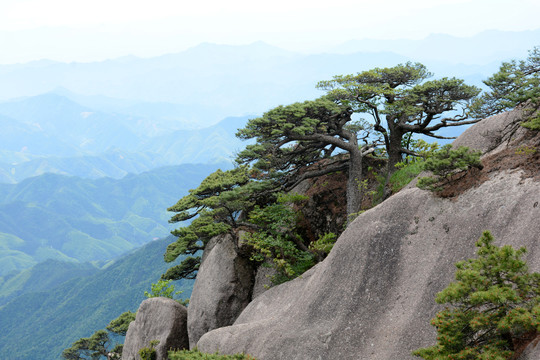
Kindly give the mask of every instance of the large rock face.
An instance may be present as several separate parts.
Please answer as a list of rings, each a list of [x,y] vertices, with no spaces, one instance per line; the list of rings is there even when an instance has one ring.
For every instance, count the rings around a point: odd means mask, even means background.
[[[125,340],[122,357],[123,360],[140,360],[139,350],[145,347],[149,347],[150,341],[155,340],[159,340],[159,344],[155,347],[158,360],[168,359],[167,352],[171,349],[188,349],[187,324],[187,311],[185,307],[172,299],[158,297],[156,298],[149,298],[142,302],[137,312],[136,320],[130,323]]]
[[[536,360],[540,359],[540,347],[538,344],[540,341],[540,335],[538,335],[536,339],[531,342],[524,351],[522,355],[519,359],[520,360]]]
[[[253,267],[246,257],[239,256],[237,244],[230,234],[212,238],[206,248],[201,266],[198,272],[188,307],[188,329],[190,346],[194,347],[201,336],[211,330],[233,324],[238,316],[251,300],[255,273]]]
[[[538,156],[520,155],[513,150],[507,152],[503,161],[492,160],[477,177],[483,180],[466,184],[451,198],[442,198],[414,187],[407,188],[357,218],[340,237],[328,258],[298,279],[271,289],[256,298],[242,313],[233,326],[213,330],[202,337],[197,345],[203,352],[248,353],[259,359],[330,359],[401,360],[412,359],[411,350],[434,344],[436,340],[436,331],[428,322],[440,308],[434,301],[435,295],[453,280],[456,262],[473,256],[475,252],[474,244],[484,230],[490,230],[495,237],[497,244],[509,244],[515,247],[526,246],[529,251],[526,257],[531,271],[540,271],[540,183],[534,173],[513,164],[522,160],[526,163],[539,162]],[[474,127],[467,131],[472,140],[483,137],[482,133],[474,134]],[[474,146],[474,142],[463,141],[462,145]],[[491,143],[486,145],[493,149],[498,145]]]

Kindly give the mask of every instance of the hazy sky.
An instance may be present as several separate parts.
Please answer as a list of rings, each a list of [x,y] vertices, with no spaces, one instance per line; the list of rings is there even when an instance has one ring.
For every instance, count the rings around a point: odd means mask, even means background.
[[[432,33],[443,33],[459,36],[470,36],[485,30],[495,29],[517,31],[539,29],[540,1],[536,0],[345,0],[277,0],[267,1],[241,0],[202,0],[196,1],[164,0],[0,0],[0,63],[24,62],[44,58],[63,61],[91,61],[128,55],[147,57],[184,50],[203,42],[227,44],[247,44],[259,40],[288,49],[310,52],[353,39],[371,38],[380,39],[394,39],[401,38],[420,39]]]

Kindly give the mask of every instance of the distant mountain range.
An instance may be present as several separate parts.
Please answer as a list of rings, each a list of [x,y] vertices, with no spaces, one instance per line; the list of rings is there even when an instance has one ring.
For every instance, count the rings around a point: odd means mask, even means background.
[[[191,189],[196,187],[207,175],[218,168],[218,164],[206,165],[195,165],[191,164],[160,168],[137,175],[129,175],[119,180],[104,178],[92,180],[53,174],[47,174],[27,179],[17,184],[0,184],[0,278],[10,272],[23,269],[50,258],[83,262],[88,261],[112,259],[155,238],[166,236],[172,228],[167,223],[170,216],[166,210]],[[225,163],[221,167],[226,168],[232,165]]]
[[[445,62],[451,64],[487,64],[518,57],[524,58],[532,47],[540,45],[540,29],[513,32],[515,31],[488,30],[470,37],[459,37],[443,34],[432,34],[421,40],[400,39],[392,40],[378,40],[374,39],[352,40],[333,48],[332,52],[344,54],[362,51],[378,52],[391,50],[398,54],[426,62]]]
[[[144,59],[132,56],[92,63],[63,63],[44,60],[25,64],[0,65],[0,99],[12,99],[0,103],[0,182],[15,182],[48,172],[92,178],[107,176],[119,178],[129,173],[138,173],[166,165],[228,161],[244,144],[234,137],[236,129],[243,126],[248,118],[257,116],[275,106],[315,98],[324,93],[314,88],[318,81],[328,79],[337,74],[353,73],[379,66],[390,66],[408,61],[423,61],[436,76],[453,76],[464,78],[468,83],[478,85],[498,68],[502,60],[525,57],[527,50],[539,45],[540,29],[520,32],[489,31],[467,38],[436,34],[421,40],[364,40],[350,41],[323,53],[306,55],[285,50],[260,42],[242,46],[218,45],[205,43],[179,53]]]
[[[173,241],[170,237],[151,242],[100,269],[89,264],[76,264],[50,260],[17,275],[13,275],[0,282],[0,358],[14,360],[60,360],[62,350],[70,346],[76,340],[82,337],[89,337],[93,332],[104,328],[109,322],[128,310],[135,312],[144,297],[144,291],[150,291],[151,284],[157,282],[160,276],[170,265],[163,262],[163,255],[168,244]],[[184,290],[182,297],[189,298],[193,284],[192,279],[175,282],[176,290]]]
[[[58,359],[61,351],[79,337],[88,336],[124,311],[135,310],[150,286],[168,266],[163,261],[164,248],[172,239],[153,241],[170,233],[167,209],[218,167],[229,168],[235,153],[247,145],[233,136],[247,121],[278,105],[313,99],[323,95],[314,85],[337,74],[346,74],[413,61],[423,62],[436,77],[454,76],[476,85],[496,71],[503,60],[525,58],[528,49],[540,45],[539,30],[518,32],[487,31],[467,39],[435,34],[423,40],[362,40],[348,42],[325,53],[306,55],[277,48],[261,42],[243,46],[203,44],[180,53],[145,59],[132,56],[92,63],[62,63],[45,60],[24,64],[0,65],[0,331],[0,358],[19,359]],[[464,129],[453,129],[445,136],[456,135]],[[112,260],[130,251],[124,258]],[[191,282],[184,285],[189,290]]]
[[[235,152],[245,145],[234,136],[237,129],[244,126],[248,117],[227,118],[207,128],[181,130],[183,125],[170,121],[163,121],[117,113],[102,111],[80,104],[63,95],[48,93],[0,103],[0,182],[12,183],[48,172],[90,178],[109,177],[120,178],[129,173],[138,173],[162,166],[189,163],[211,163],[231,161]]]
[[[194,124],[212,124],[228,116],[242,116],[248,114],[259,114],[275,106],[318,97],[323,93],[315,88],[316,83],[338,74],[354,73],[379,66],[392,66],[409,60],[423,62],[438,76],[455,76],[464,78],[469,82],[478,83],[496,70],[502,60],[526,57],[527,50],[539,44],[540,30],[514,32],[488,31],[466,39],[444,35],[433,35],[421,40],[365,40],[351,41],[324,53],[307,55],[283,50],[261,42],[240,46],[202,44],[182,52],[146,59],[130,57],[91,63],[63,63],[46,61],[0,66],[0,100],[65,90],[86,96],[95,108],[122,110],[124,114],[149,115],[146,110],[151,108],[155,115],[165,119]],[[120,99],[115,106],[107,98]],[[144,103],[143,109],[136,103]]]

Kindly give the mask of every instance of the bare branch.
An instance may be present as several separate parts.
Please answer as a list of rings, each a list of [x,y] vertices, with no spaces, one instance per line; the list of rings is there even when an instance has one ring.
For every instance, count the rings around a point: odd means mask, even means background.
[[[309,171],[296,178],[294,182],[290,184],[286,184],[284,187],[284,191],[289,191],[298,185],[304,180],[317,177],[331,173],[339,171],[344,171],[348,169],[348,163],[344,163],[346,164],[342,164],[334,166],[330,166],[324,169],[320,169],[315,171]]]

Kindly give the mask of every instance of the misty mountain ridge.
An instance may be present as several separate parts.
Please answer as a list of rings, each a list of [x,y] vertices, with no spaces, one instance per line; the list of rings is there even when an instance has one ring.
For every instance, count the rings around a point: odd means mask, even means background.
[[[217,163],[231,160],[235,151],[245,144],[235,137],[235,131],[247,122],[248,117],[227,118],[210,127],[194,130],[178,130],[181,126],[173,121],[162,121],[147,117],[138,117],[112,112],[97,111],[53,92],[41,95],[0,103],[0,121],[2,128],[0,139],[2,146],[0,153],[0,182],[12,183],[48,172],[91,178],[107,177],[120,178],[129,173],[139,173],[162,166],[189,163]]]
[[[485,32],[469,38],[460,38],[443,35],[433,35],[421,40],[364,40],[349,42],[324,53],[314,54],[303,54],[285,50],[261,42],[239,46],[204,43],[184,51],[150,58],[126,57],[98,62],[84,63],[35,62],[27,64],[1,65],[0,67],[0,98],[12,98],[50,92],[60,87],[85,96],[101,96],[134,102],[176,104],[168,107],[176,114],[164,116],[185,123],[210,124],[228,116],[243,116],[247,114],[259,114],[275,106],[315,98],[323,94],[314,87],[318,81],[330,79],[333,75],[354,73],[379,66],[391,66],[407,61],[422,61],[438,76],[457,76],[475,84],[492,73],[500,61],[523,54],[537,44],[539,30],[519,32]],[[162,116],[167,111],[161,109]]]
[[[540,34],[540,28],[535,30],[515,31],[487,30],[470,37],[459,37],[446,34],[431,34],[425,38],[419,40],[403,39],[387,40],[365,39],[348,41],[333,48],[333,52],[344,54],[362,51],[384,51],[389,49],[404,56],[411,57],[416,57],[426,62],[436,61],[437,62],[444,61],[449,64],[466,64],[471,65],[486,64],[494,61],[498,62],[518,57],[525,57],[532,46],[537,45]]]

